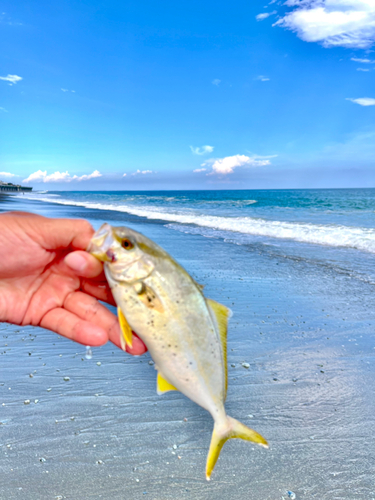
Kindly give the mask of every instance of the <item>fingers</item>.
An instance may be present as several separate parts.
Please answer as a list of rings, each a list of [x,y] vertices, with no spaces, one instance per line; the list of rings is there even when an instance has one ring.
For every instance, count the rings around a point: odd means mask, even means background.
[[[117,317],[104,306],[98,302],[95,298],[88,295],[83,292],[78,291],[70,294],[66,299],[64,303],[64,307],[76,316],[101,328],[107,332],[108,337],[116,346],[121,347],[120,339],[121,333]],[[134,355],[140,355],[146,352],[147,349],[143,342],[135,335],[132,348],[127,347],[127,352]]]
[[[112,293],[109,286],[105,283],[101,284],[90,281],[83,280],[81,284],[81,290],[97,299],[107,303],[113,306],[117,306],[113,298]]]
[[[75,251],[70,253],[66,256],[64,260],[65,264],[79,276],[86,278],[95,278],[99,276],[103,273],[103,267],[101,262],[93,256],[87,252],[83,251]],[[102,274],[103,280],[105,279],[104,274]]]
[[[47,250],[53,250],[65,248],[71,248],[85,250],[87,247],[91,238],[94,233],[94,229],[88,221],[83,219],[54,219],[29,214],[18,220],[23,224],[27,224],[29,230],[31,229],[40,245]]]
[[[114,335],[118,335],[118,321],[116,316],[103,305],[99,303],[97,299],[80,291],[69,293],[64,302],[64,308],[77,316],[98,326],[106,331],[108,336],[111,340]]]
[[[108,334],[103,328],[88,321],[83,320],[67,310],[60,308],[55,308],[47,313],[43,318],[40,324],[41,327],[51,330],[67,338],[84,345],[97,346],[105,344],[108,340]]]
[[[140,355],[144,354],[147,350],[147,348],[140,338],[133,332],[133,344],[131,349],[127,344],[126,348],[126,352],[127,352],[132,355]]]

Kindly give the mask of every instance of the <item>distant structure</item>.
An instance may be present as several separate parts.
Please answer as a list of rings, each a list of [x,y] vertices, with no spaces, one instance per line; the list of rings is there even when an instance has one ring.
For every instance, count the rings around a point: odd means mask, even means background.
[[[20,185],[16,185],[12,183],[8,183],[1,181],[0,182],[0,192],[28,192],[32,191],[33,187],[25,187]]]

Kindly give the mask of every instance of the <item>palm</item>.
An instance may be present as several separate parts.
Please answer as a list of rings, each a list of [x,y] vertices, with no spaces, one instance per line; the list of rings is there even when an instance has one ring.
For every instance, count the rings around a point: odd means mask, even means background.
[[[86,345],[101,345],[109,338],[119,346],[119,328],[117,318],[104,306],[97,301],[100,299],[113,304],[113,299],[107,284],[99,261],[83,251],[87,246],[93,233],[92,227],[87,221],[77,220],[52,220],[29,214],[3,214],[0,219],[0,243],[4,258],[0,263],[0,320],[22,325],[32,325],[47,328]],[[86,262],[85,268],[80,275],[67,264],[72,255],[72,251]],[[144,346],[139,342],[135,347],[135,353],[145,352]],[[68,260],[64,260],[69,253]]]

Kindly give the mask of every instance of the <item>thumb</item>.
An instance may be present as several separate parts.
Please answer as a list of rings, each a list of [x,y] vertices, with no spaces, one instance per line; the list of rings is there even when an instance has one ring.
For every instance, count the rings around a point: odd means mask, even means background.
[[[102,273],[103,269],[102,263],[97,259],[93,256],[87,252],[83,251],[75,251],[70,253],[66,256],[64,260],[65,264],[79,276],[87,278],[94,278],[98,276]]]

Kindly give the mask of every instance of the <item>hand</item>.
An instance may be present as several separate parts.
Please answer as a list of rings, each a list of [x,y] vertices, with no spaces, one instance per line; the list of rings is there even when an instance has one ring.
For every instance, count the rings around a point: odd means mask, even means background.
[[[85,251],[94,232],[92,227],[87,220],[59,219],[51,219],[36,215],[20,212],[8,212],[0,215],[0,321],[21,325],[31,325],[43,327],[85,345],[98,346],[110,340],[120,347],[120,330],[117,318],[106,307],[99,303],[97,299],[115,305],[111,292],[104,276],[102,264],[95,258]],[[126,348],[132,354],[142,354],[147,350],[141,340],[135,336],[132,349]]]

